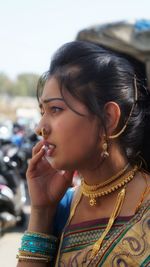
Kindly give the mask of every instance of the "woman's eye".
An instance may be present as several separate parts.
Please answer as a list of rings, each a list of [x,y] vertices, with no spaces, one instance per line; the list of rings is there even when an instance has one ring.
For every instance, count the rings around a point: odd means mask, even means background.
[[[50,109],[52,113],[57,113],[62,111],[63,109],[59,107],[54,106],[53,105]]]
[[[48,107],[50,108],[45,110],[41,109],[40,113],[42,117],[45,113],[48,114],[48,113],[55,114],[59,113],[64,110],[62,109],[64,108],[62,108],[55,106],[51,106],[53,107]]]

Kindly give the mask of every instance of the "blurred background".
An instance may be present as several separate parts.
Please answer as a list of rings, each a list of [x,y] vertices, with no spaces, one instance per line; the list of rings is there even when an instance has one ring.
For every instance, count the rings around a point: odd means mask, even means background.
[[[0,249],[1,267],[16,266],[16,261],[15,257],[19,246],[22,233],[26,228],[30,209],[25,175],[28,161],[31,156],[31,150],[33,145],[37,142],[37,138],[34,133],[35,126],[38,122],[40,117],[36,99],[36,87],[39,76],[48,69],[52,55],[58,47],[65,43],[75,39],[79,31],[88,27],[99,24],[123,21],[134,22],[140,19],[150,19],[150,0],[144,0],[140,1],[134,0],[128,0],[124,1],[116,0],[92,0],[78,0],[74,1],[68,0],[1,0],[0,3]]]

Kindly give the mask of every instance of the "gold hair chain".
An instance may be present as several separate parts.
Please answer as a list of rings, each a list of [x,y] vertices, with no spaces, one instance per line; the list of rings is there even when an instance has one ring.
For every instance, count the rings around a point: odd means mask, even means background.
[[[131,108],[129,115],[124,125],[121,130],[117,133],[113,135],[109,136],[108,135],[108,139],[114,139],[118,137],[124,132],[128,125],[129,121],[131,117],[136,104],[138,98],[138,94],[137,81],[136,75],[134,75],[134,80],[133,78],[134,86],[134,101]]]

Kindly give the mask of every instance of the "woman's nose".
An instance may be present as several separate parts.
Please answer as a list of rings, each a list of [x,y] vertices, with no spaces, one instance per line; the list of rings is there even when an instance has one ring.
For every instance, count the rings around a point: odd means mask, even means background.
[[[49,133],[47,129],[45,128],[47,127],[43,127],[37,126],[35,129],[35,133],[38,135],[44,137],[42,138],[47,138]]]

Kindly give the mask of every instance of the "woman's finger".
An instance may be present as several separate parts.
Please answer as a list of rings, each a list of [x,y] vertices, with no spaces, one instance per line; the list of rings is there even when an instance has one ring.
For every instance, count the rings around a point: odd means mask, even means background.
[[[35,170],[37,166],[37,164],[41,163],[41,161],[43,162],[43,166],[48,167],[49,171],[54,170],[51,166],[51,165],[47,160],[45,157],[45,155],[46,151],[44,146],[41,146],[43,147],[39,146],[41,147],[40,149],[31,159],[29,164],[28,169],[31,173],[31,171],[35,171]]]
[[[45,150],[41,148],[38,152],[36,152],[30,160],[30,162],[28,168],[30,171],[35,168],[35,167],[39,161],[41,161],[44,156],[45,152]]]
[[[32,152],[32,157],[40,151],[44,143],[43,144],[43,140],[40,141],[33,147]]]

